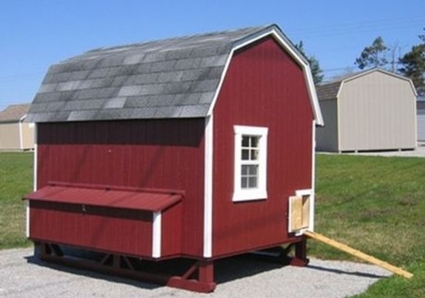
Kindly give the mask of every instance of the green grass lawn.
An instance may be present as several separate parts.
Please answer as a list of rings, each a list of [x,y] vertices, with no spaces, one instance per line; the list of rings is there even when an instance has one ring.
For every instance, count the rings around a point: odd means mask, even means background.
[[[397,266],[402,267],[416,275],[410,280],[395,276],[378,282],[365,293],[357,297],[425,297],[425,158],[383,157],[340,155],[318,155],[317,157],[316,206],[316,231]],[[309,254],[328,259],[339,259],[360,260],[310,239],[309,244]]]
[[[21,197],[32,190],[33,178],[33,153],[8,153],[2,152],[0,155],[0,249],[29,246],[30,242],[25,238],[25,203]]]
[[[425,159],[417,158],[381,157],[342,155],[326,155],[318,154],[317,158],[316,195],[316,231],[397,266],[401,266],[415,275],[410,281],[397,276],[384,279],[376,283],[365,293],[356,297],[425,297]],[[21,197],[32,190],[32,153],[0,153],[0,249],[27,246],[31,244],[25,237],[25,206]],[[340,259],[360,261],[344,253],[313,240],[309,240],[309,254],[323,259]]]

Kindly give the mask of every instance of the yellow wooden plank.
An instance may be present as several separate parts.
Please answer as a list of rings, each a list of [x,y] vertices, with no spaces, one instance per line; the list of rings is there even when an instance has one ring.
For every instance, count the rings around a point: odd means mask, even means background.
[[[291,211],[290,209],[291,215],[291,227],[293,231],[301,229],[303,224],[302,219],[302,197],[295,196],[291,196],[290,198],[291,204]]]
[[[338,249],[348,253],[366,261],[381,267],[392,272],[407,278],[413,277],[413,274],[406,271],[398,267],[396,267],[388,263],[366,254],[358,250],[352,248],[342,243],[336,241],[314,232],[306,231],[303,233],[309,237],[327,244]]]
[[[308,195],[302,197],[302,226],[303,228],[307,228],[309,226],[310,222],[310,195]]]

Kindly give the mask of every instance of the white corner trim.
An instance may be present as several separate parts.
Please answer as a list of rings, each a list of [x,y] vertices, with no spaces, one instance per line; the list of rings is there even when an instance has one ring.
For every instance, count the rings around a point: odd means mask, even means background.
[[[34,125],[34,153],[33,158],[34,156],[33,163],[33,189],[35,192],[38,188],[37,186],[38,168],[37,162],[38,158],[38,127],[36,123]]]
[[[34,143],[33,164],[33,191],[36,191],[38,187],[37,186],[37,170],[38,172],[37,159],[38,149],[37,142],[38,144],[37,137],[37,125],[38,124],[34,123]],[[25,206],[26,212],[26,237],[29,238],[30,236],[30,201],[26,200]]]
[[[30,217],[30,204],[29,200],[27,200],[25,201],[26,217],[26,237],[29,238],[30,236],[30,219],[29,221]]]
[[[19,121],[19,134],[20,148],[21,150],[25,149],[23,147],[23,136],[22,121]]]
[[[205,118],[205,130],[204,137],[205,135],[204,152],[204,236],[203,255],[206,259],[212,257],[212,249],[213,209],[213,115]]]
[[[311,183],[310,204],[310,224],[309,229],[310,231],[314,231],[315,223],[315,186],[316,178],[315,180],[316,170],[316,123],[313,119],[312,124],[312,172]]]
[[[161,237],[162,219],[162,215],[161,211],[157,212],[153,212],[153,218],[152,239],[152,257],[155,258],[160,258],[161,256]]]

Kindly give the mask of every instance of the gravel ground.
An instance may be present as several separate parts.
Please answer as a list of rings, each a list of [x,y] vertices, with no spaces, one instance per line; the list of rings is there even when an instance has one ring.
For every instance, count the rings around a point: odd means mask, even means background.
[[[190,297],[233,297],[254,298],[263,297],[310,297],[321,298],[344,297],[364,292],[371,284],[392,274],[376,266],[349,262],[327,261],[312,259],[308,267],[280,267],[274,264],[249,259],[233,258],[222,261],[216,268],[216,277],[218,285],[214,293],[208,294],[201,294],[128,280],[41,262],[33,257],[33,249],[0,250],[0,297],[29,297],[33,298],[42,297]]]

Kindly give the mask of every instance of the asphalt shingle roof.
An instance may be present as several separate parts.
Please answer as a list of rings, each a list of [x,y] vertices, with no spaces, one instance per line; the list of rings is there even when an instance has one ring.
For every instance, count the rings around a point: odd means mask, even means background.
[[[22,120],[20,119],[27,114],[30,107],[30,104],[14,104],[16,105],[11,105],[2,111],[0,111],[0,122],[10,122]]]
[[[205,117],[216,95],[223,72],[231,51],[235,44],[271,28],[280,29],[275,25],[258,27],[196,35],[93,50],[69,59],[50,67],[32,104],[26,121],[39,122],[53,122],[95,120],[193,117]]]
[[[316,88],[317,96],[319,100],[336,99],[337,97],[338,92],[340,88],[341,84],[342,81],[336,81],[338,82],[334,82],[317,86]]]

